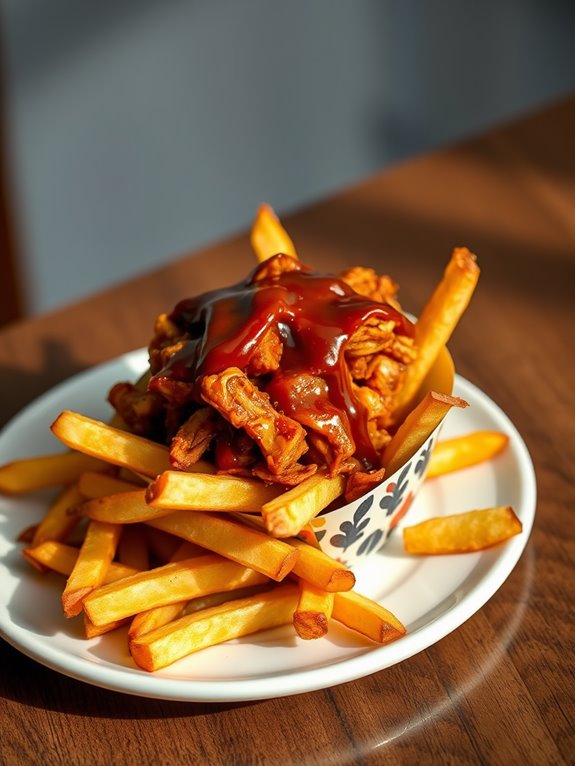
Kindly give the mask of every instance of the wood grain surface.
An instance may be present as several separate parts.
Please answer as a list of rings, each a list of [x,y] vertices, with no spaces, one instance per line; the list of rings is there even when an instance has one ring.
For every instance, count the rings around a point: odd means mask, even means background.
[[[536,467],[538,494],[536,521],[527,549],[505,584],[475,616],[434,646],[396,666],[354,682],[297,696],[230,705],[163,702],[110,692],[67,678],[36,663],[2,641],[0,645],[0,763],[7,766],[26,764],[387,764],[574,764],[575,632],[573,613],[575,601],[575,410],[574,313],[575,283],[575,98],[460,145],[419,157],[284,219],[303,259],[332,272],[351,264],[365,264],[391,274],[400,284],[402,305],[416,314],[439,277],[453,245],[466,245],[478,254],[482,270],[478,291],[450,346],[459,373],[479,386],[505,410],[525,439]],[[42,392],[74,373],[147,343],[155,315],[185,296],[240,278],[253,263],[246,234],[183,257],[156,271],[48,315],[7,326],[0,334],[0,424]]]

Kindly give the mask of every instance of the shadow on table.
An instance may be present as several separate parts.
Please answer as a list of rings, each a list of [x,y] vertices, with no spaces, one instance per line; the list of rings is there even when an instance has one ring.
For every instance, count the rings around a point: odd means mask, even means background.
[[[191,717],[250,705],[255,703],[182,703],[132,696],[89,685],[71,678],[55,677],[55,672],[25,656],[8,644],[2,643],[0,647],[0,661],[2,672],[0,697],[13,700],[25,705],[61,713],[98,718],[131,719],[162,719],[168,717]]]
[[[24,370],[20,367],[14,369],[8,365],[0,365],[0,428],[4,425],[24,407],[53,386],[79,372],[83,371],[87,367],[70,356],[69,350],[66,345],[58,341],[47,339],[42,343],[40,359],[34,370]],[[34,350],[34,356],[38,355],[38,351]]]

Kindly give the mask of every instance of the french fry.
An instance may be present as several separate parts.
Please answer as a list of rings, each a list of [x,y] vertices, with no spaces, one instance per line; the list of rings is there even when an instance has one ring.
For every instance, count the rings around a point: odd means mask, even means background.
[[[133,491],[142,487],[133,482],[101,472],[93,471],[85,471],[78,477],[78,486],[81,494],[87,499],[92,499],[129,491]]]
[[[399,424],[412,407],[414,401],[424,379],[434,363],[442,347],[446,345],[471,299],[478,280],[480,271],[474,255],[466,248],[455,248],[441,280],[423,309],[415,327],[415,339],[418,351],[416,358],[407,368],[405,378],[395,404],[394,421]]]
[[[164,471],[149,486],[146,492],[146,501],[152,508],[159,509],[206,511],[259,511],[265,503],[278,496],[283,491],[275,485],[267,485],[255,479],[222,475],[208,475],[187,473],[176,471]]]
[[[175,562],[201,555],[206,555],[209,551],[198,545],[185,540],[182,540],[178,538],[173,538],[177,541],[178,545],[169,559],[170,562]],[[155,534],[160,534],[159,530],[155,530]],[[153,530],[149,529],[150,533]]]
[[[77,485],[73,484],[64,489],[50,506],[47,512],[37,527],[32,542],[32,548],[47,540],[57,540],[64,541],[80,520],[81,515],[75,510],[82,499]]]
[[[432,451],[427,471],[426,478],[434,478],[455,471],[478,464],[493,458],[502,452],[508,444],[509,438],[507,434],[495,431],[478,431],[466,435],[440,441],[435,446]]]
[[[300,556],[293,570],[293,574],[320,590],[331,592],[351,590],[355,584],[355,574],[341,562],[334,559],[321,550],[313,530],[306,528],[306,540],[296,537],[286,538],[285,542],[296,548],[299,552]],[[241,523],[260,530],[265,530],[263,519],[247,514],[232,514]]]
[[[266,203],[259,205],[251,232],[251,244],[258,261],[262,262],[274,255],[281,253],[297,258],[295,247],[291,239],[271,207]]]
[[[343,564],[333,559],[329,555],[307,543],[296,538],[290,538],[287,542],[299,551],[300,556],[293,569],[293,574],[320,589],[329,592],[339,592],[351,590],[355,584],[355,574]]]
[[[440,423],[452,407],[464,408],[469,405],[463,399],[435,392],[428,392],[424,398],[402,423],[386,447],[382,457],[382,464],[386,470],[386,475],[390,476],[408,461],[417,451]]]
[[[169,468],[168,449],[164,446],[72,411],[66,410],[60,414],[51,426],[51,430],[57,438],[69,447],[117,466],[126,467],[137,473],[152,477]]]
[[[48,569],[67,576],[72,572],[80,550],[72,546],[61,543],[59,541],[47,540],[33,547],[23,549],[22,553],[25,559],[37,569],[42,572],[46,572]]]
[[[190,614],[207,609],[234,599],[243,598],[260,592],[269,586],[266,584],[247,586],[236,590],[209,594],[191,599],[155,608],[139,613],[133,617],[128,632],[129,638],[136,638],[157,628],[167,624],[185,614]]]
[[[154,507],[145,502],[145,490],[138,489],[130,491],[91,499],[80,505],[80,512],[93,520],[124,525],[148,521],[173,513],[174,509],[167,507]]]
[[[180,616],[183,612],[189,601],[186,599],[181,601],[151,608],[137,614],[132,618],[128,634],[129,636],[134,637],[142,634],[167,623]],[[180,562],[195,556],[206,555],[206,550],[187,541],[179,541],[179,545],[170,557],[170,563]],[[155,530],[156,534],[163,534]],[[201,597],[194,599],[199,601]]]
[[[180,511],[146,523],[151,527],[165,531],[202,546],[223,556],[258,571],[276,581],[282,581],[295,566],[299,558],[299,552],[293,547],[282,541],[274,539],[263,533],[222,515],[210,513]]]
[[[88,526],[87,532],[76,562],[62,594],[62,603],[65,616],[70,617],[78,615],[82,610],[82,603],[86,596],[103,583],[108,569],[113,559],[122,529],[120,525],[107,524],[93,521]]]
[[[291,584],[284,584],[270,591],[246,598],[229,601],[223,604],[179,619],[129,642],[129,649],[136,665],[149,672],[153,672],[201,649],[263,630],[290,623],[298,598],[298,587]]]
[[[61,487],[74,483],[83,471],[101,469],[105,464],[99,460],[77,452],[67,452],[62,454],[48,455],[20,459],[0,466],[0,493],[11,495],[27,493],[46,488]]]
[[[137,573],[137,569],[132,566],[123,563],[112,561],[109,566],[102,582],[102,586],[125,578],[133,575]]]
[[[66,576],[70,575],[78,558],[79,548],[56,541],[48,540],[33,548],[27,548],[22,551],[25,558],[33,565],[43,571],[48,569]],[[103,584],[109,583],[137,573],[137,569],[117,562],[111,562],[104,579]]]
[[[86,639],[95,638],[122,627],[129,623],[129,618],[122,620],[114,621],[114,622],[99,626],[95,626],[89,619],[84,612],[83,616],[84,634]]]
[[[125,618],[154,607],[190,599],[198,596],[216,592],[221,592],[268,581],[265,577],[253,570],[214,554],[208,554],[201,557],[195,557],[179,562],[170,563],[152,570],[142,572],[117,582],[106,585],[92,591],[84,600],[84,608],[90,620],[97,626]]]
[[[182,616],[188,603],[187,599],[167,604],[142,611],[134,615],[130,622],[128,633],[129,639],[134,639],[165,625]]]
[[[332,616],[335,620],[360,633],[377,643],[385,644],[395,640],[406,634],[406,629],[396,616],[376,602],[354,591],[335,594]]]
[[[233,591],[228,591],[210,594],[192,599],[188,601],[184,608],[184,615],[193,614],[198,612],[224,603],[233,599],[245,598],[278,587],[274,584],[272,585],[268,582],[257,585],[246,586]]]
[[[167,532],[144,525],[143,529],[148,545],[151,557],[157,562],[156,565],[167,563],[174,560],[174,557],[182,547],[183,540]],[[191,552],[189,556],[184,556],[181,558],[187,558],[192,556]]]
[[[403,528],[404,547],[407,553],[429,555],[473,552],[482,550],[503,542],[522,532],[522,524],[511,507],[500,506],[429,519],[418,524]]]
[[[295,630],[300,637],[307,640],[319,638],[327,634],[328,630],[328,623],[332,613],[334,601],[334,593],[325,591],[314,586],[304,580],[300,580],[300,590],[298,602],[293,615],[293,622]]]
[[[344,493],[346,477],[340,475],[329,477],[323,473],[317,473],[262,505],[261,512],[268,532],[275,537],[282,538],[294,536],[335,499]]]
[[[33,547],[23,549],[22,553],[25,559],[37,569],[43,572],[51,570],[67,576],[71,573],[78,557],[79,549],[65,544],[58,541],[47,540]]]
[[[123,529],[117,549],[117,558],[120,563],[132,567],[137,570],[143,571],[150,567],[149,552],[146,538],[142,525],[128,525]]]

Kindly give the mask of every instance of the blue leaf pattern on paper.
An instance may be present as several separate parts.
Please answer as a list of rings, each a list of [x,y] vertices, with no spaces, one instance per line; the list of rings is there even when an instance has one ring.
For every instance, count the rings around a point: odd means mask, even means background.
[[[380,502],[380,507],[386,512],[386,516],[391,515],[402,502],[408,484],[407,477],[412,463],[408,463],[401,472],[396,483],[389,486],[390,494],[387,494]]]
[[[378,547],[383,541],[384,534],[381,529],[377,529],[368,536],[360,545],[357,550],[357,555],[365,555],[370,553]]]
[[[385,542],[390,531],[389,525],[397,522],[397,518],[406,512],[416,491],[424,476],[437,438],[435,434],[398,473],[396,480],[384,481],[377,491],[357,501],[358,505],[352,517],[340,522],[335,535],[329,529],[316,532],[318,539],[323,538],[322,546],[327,550],[328,545],[332,548],[331,555],[345,564],[348,557],[365,557],[379,550]]]
[[[364,518],[367,513],[370,509],[374,500],[373,496],[369,496],[362,501],[354,513],[352,521],[344,521],[339,527],[341,534],[336,534],[330,539],[330,543],[335,547],[341,548],[345,551],[350,546],[364,535],[364,529],[369,523],[369,518]]]
[[[415,467],[415,471],[416,475],[420,477],[424,472],[426,468],[430,458],[432,449],[434,442],[432,438],[428,444],[421,452],[419,456]]]

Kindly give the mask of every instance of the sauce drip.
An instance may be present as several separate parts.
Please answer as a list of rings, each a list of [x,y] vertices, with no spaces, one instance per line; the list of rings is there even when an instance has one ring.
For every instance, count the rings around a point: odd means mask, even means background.
[[[198,377],[221,372],[230,366],[249,371],[251,357],[270,328],[277,328],[283,347],[279,369],[266,374],[259,384],[263,389],[268,384],[276,407],[289,400],[291,391],[287,389],[300,373],[322,378],[330,405],[347,414],[357,456],[368,466],[376,464],[377,458],[367,432],[367,414],[364,407],[354,394],[350,374],[343,358],[346,342],[366,320],[374,317],[395,322],[396,333],[413,337],[413,324],[389,304],[376,302],[358,294],[343,281],[334,276],[317,273],[290,256],[279,254],[257,266],[245,279],[234,285],[183,300],[175,306],[170,318],[187,336],[184,346],[170,358],[166,366],[151,379],[151,390],[170,380],[194,383]]]

